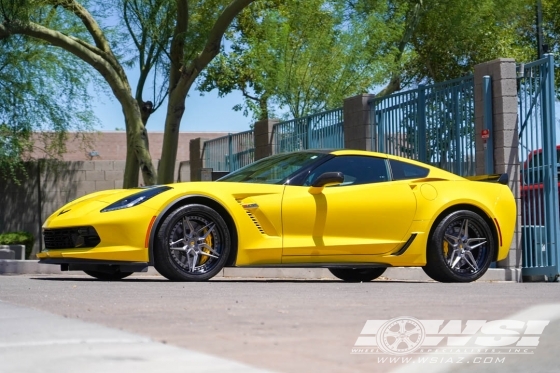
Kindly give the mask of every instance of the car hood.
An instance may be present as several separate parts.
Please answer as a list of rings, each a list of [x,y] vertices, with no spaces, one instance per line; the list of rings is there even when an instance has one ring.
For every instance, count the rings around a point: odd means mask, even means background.
[[[90,213],[98,212],[107,206],[121,199],[141,191],[141,188],[133,188],[131,189],[121,189],[107,190],[96,192],[83,196],[64,205],[57,210],[49,217],[45,223],[47,227],[52,220],[56,220],[57,224],[67,224],[71,226],[75,225],[74,221],[75,219],[87,217]]]

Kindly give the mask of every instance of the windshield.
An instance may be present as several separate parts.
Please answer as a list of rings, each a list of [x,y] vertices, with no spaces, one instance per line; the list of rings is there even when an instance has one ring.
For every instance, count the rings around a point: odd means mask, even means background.
[[[218,181],[254,183],[277,184],[284,183],[289,176],[305,168],[320,159],[328,155],[324,153],[298,152],[276,155],[260,160],[231,173],[219,179]]]

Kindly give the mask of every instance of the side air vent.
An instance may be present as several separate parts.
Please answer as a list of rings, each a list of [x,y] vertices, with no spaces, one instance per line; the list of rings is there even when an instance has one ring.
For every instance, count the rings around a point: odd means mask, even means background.
[[[247,214],[253,222],[259,231],[263,234],[265,234],[265,233],[258,221],[250,211],[246,211]]]
[[[265,232],[255,216],[244,206],[246,205],[239,200],[237,202],[242,206],[249,217],[257,228],[261,233],[261,234],[265,234]]]

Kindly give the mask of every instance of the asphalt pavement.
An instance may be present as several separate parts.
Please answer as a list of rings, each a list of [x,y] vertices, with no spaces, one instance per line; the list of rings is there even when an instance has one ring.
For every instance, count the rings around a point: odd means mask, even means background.
[[[53,274],[0,276],[0,373],[69,372],[141,372],[249,372],[254,371],[344,373],[366,372],[393,373],[438,372],[553,372],[560,364],[557,342],[560,331],[560,294],[557,283],[476,282],[469,284],[443,284],[430,281],[401,281],[383,280],[366,283],[346,283],[336,280],[259,279],[221,277],[204,283],[180,283],[167,281],[160,276],[136,275],[119,282],[98,281],[86,275]],[[466,339],[495,337],[499,341],[509,337],[508,333],[536,338],[538,345],[527,353],[504,351],[505,355],[487,355],[477,350],[462,350],[460,356],[423,351],[405,355],[353,354],[354,349],[368,320],[389,320],[400,317],[441,321],[445,324],[460,320],[461,328],[448,327],[444,333],[460,334],[468,321],[491,322],[495,320],[513,320],[524,328],[528,320],[547,320],[545,331],[512,330],[496,331],[480,330]],[[427,331],[426,338],[434,338]]]
[[[219,272],[215,277],[232,278],[265,278],[288,279],[337,279],[325,268],[256,268],[246,267],[242,268],[232,267],[228,267]],[[60,272],[60,265],[44,264],[40,263],[36,260],[4,260],[0,259],[0,275],[58,274],[73,275],[83,275],[82,271]],[[406,281],[432,281],[419,267],[389,267],[385,272],[382,277],[389,280]],[[477,281],[504,281],[521,282],[521,269],[517,268],[490,268],[484,276]],[[159,274],[153,267],[149,267],[147,272],[143,273],[136,273],[135,275],[159,276]]]

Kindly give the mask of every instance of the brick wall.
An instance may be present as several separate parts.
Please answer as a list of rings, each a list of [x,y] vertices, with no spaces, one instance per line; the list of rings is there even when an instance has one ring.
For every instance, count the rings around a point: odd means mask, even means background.
[[[100,132],[84,134],[69,133],[66,143],[66,152],[63,156],[62,160],[67,161],[77,161],[100,160],[107,161],[126,160],[126,132],[117,132]],[[179,143],[177,157],[177,162],[189,160],[189,154],[190,140],[201,137],[207,139],[211,139],[227,135],[227,132],[181,132],[179,135]],[[153,160],[157,160],[161,159],[162,146],[163,142],[163,132],[148,132],[150,152]],[[36,141],[37,145],[32,157],[36,159],[44,158],[45,153],[41,150],[44,146],[37,136]],[[89,154],[94,150],[98,155],[93,157]]]

